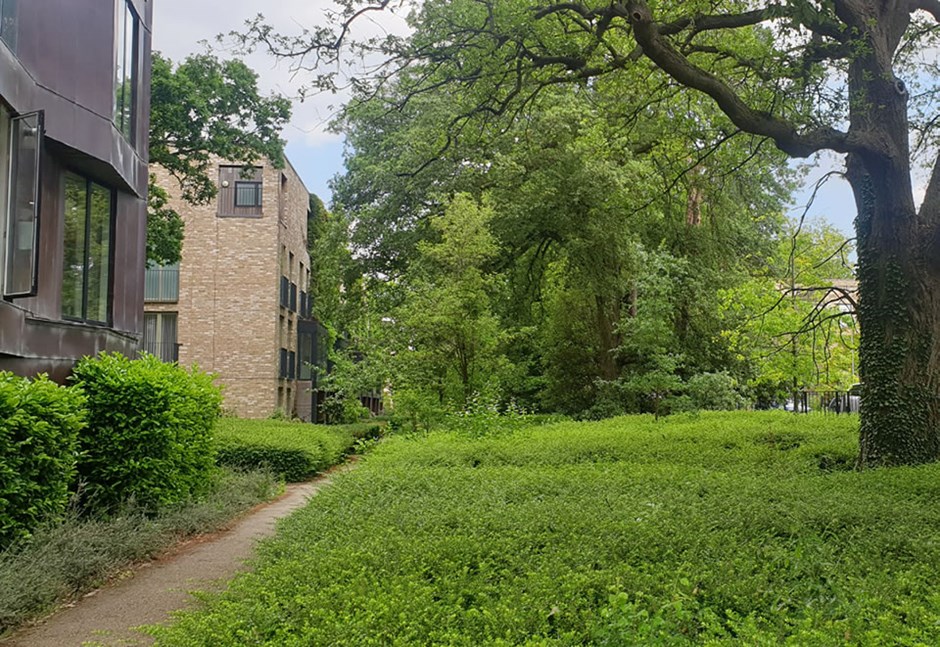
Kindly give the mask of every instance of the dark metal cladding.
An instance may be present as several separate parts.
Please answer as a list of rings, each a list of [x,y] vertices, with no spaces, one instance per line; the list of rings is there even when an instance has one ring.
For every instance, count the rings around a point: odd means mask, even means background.
[[[0,101],[9,117],[43,111],[45,131],[40,164],[38,227],[38,275],[35,296],[0,299],[0,369],[28,376],[43,372],[63,381],[77,359],[106,349],[135,354],[142,336],[145,256],[152,0],[0,0]],[[108,321],[100,324],[63,317],[63,294],[66,235],[65,173],[78,175],[113,192],[109,243],[101,258],[107,258]],[[134,126],[124,134],[116,124],[115,95],[120,92],[118,55],[121,48],[118,16],[130,16],[126,50],[130,63],[124,69],[135,69],[123,86],[128,97],[122,119]],[[4,229],[8,212],[0,209],[0,234]],[[0,185],[9,183],[9,177],[0,177]]]

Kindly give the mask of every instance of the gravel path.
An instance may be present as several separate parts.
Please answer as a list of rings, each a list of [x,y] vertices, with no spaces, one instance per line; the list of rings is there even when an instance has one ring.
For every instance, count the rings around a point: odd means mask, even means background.
[[[167,621],[171,612],[187,607],[194,601],[189,592],[195,590],[218,590],[237,572],[244,569],[244,561],[250,557],[256,541],[273,533],[276,521],[302,506],[325,485],[330,482],[331,476],[326,475],[308,483],[289,485],[285,494],[276,500],[255,510],[237,522],[230,530],[186,543],[155,562],[148,563],[133,571],[130,577],[116,581],[83,597],[73,605],[60,610],[34,626],[23,629],[0,643],[4,647],[79,647],[86,645],[126,646],[152,644],[152,639],[134,629],[142,625],[155,624]]]

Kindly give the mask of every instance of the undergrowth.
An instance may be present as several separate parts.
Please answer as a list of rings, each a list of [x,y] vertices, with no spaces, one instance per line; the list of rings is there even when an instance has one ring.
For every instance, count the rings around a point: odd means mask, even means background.
[[[228,645],[571,645],[940,645],[940,507],[940,465],[855,472],[850,468],[857,448],[858,417],[741,412],[676,416],[658,423],[646,415],[592,423],[563,423],[486,435],[449,432],[391,438],[280,527],[277,536],[261,545],[255,571],[237,577],[225,593],[208,596],[205,609],[183,613],[173,627],[153,629],[159,646]]]
[[[161,510],[155,516],[142,509],[126,506],[110,517],[93,519],[71,515],[62,522],[39,529],[28,542],[13,546],[0,554],[0,635],[64,602],[92,589],[136,562],[155,556],[185,538],[220,529],[234,518],[261,502],[273,498],[282,488],[271,474],[262,472],[236,473],[222,470],[208,495],[198,501],[181,503]]]

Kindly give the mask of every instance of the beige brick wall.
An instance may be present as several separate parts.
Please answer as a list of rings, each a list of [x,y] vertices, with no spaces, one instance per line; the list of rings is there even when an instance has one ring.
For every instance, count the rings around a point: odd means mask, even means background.
[[[297,381],[279,379],[279,348],[296,351],[297,315],[279,306],[281,270],[305,292],[310,263],[306,248],[308,191],[289,163],[283,170],[259,163],[263,168],[262,217],[219,217],[218,199],[205,206],[193,207],[178,199],[178,184],[160,167],[152,167],[160,185],[171,193],[171,204],[185,219],[185,235],[180,266],[180,296],[178,304],[147,304],[145,311],[178,311],[179,360],[182,365],[198,364],[202,369],[215,373],[224,389],[224,407],[240,416],[257,418],[270,416],[277,408],[291,412],[296,408]]]

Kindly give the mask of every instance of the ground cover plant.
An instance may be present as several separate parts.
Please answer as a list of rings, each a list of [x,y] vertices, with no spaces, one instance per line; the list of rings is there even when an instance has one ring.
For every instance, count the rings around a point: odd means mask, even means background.
[[[281,527],[276,538],[261,545],[254,572],[236,578],[226,593],[208,598],[205,610],[183,614],[174,626],[155,630],[158,645],[614,645],[939,644],[940,595],[933,586],[940,574],[940,465],[853,472],[857,446],[857,417],[736,412],[677,416],[656,423],[648,416],[619,418],[595,423],[568,422],[491,435],[445,432],[390,438]]]
[[[30,540],[21,542],[0,553],[0,635],[49,610],[56,605],[92,589],[136,562],[153,557],[186,537],[217,530],[260,502],[271,499],[283,490],[270,472],[235,472],[224,470],[219,472],[205,496],[198,501],[190,501],[165,508],[154,514],[137,508],[126,507],[108,518],[93,518],[71,515],[60,523],[49,524],[37,530]]]
[[[357,441],[373,437],[379,432],[376,424],[365,424],[329,426],[319,426],[296,422],[273,420],[250,420],[234,418],[221,418],[216,426],[215,435],[218,448],[217,459],[221,465],[242,469],[266,468],[290,482],[306,480],[340,462],[344,456],[352,451]]]

